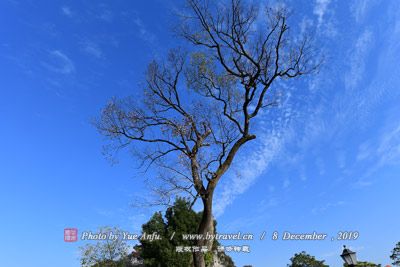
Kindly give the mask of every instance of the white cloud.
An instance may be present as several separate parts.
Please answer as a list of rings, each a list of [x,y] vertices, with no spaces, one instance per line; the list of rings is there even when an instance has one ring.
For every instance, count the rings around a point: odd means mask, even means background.
[[[323,21],[325,13],[326,13],[329,3],[330,5],[331,0],[316,0],[315,3],[314,9],[313,11],[316,16],[317,14],[318,20],[318,25],[321,25]]]
[[[50,70],[58,73],[65,74],[70,74],[74,72],[75,70],[74,64],[70,58],[59,50],[54,50],[50,52],[49,53],[49,61],[42,64]]]
[[[313,208],[312,211],[313,214],[319,214],[324,212],[330,209],[336,208],[342,206],[346,204],[346,202],[341,200],[333,203],[328,203],[323,205],[319,207]]]
[[[92,10],[90,11],[94,16],[95,18],[108,23],[112,22],[114,18],[114,14],[110,8],[108,4],[104,3],[99,3],[98,5],[94,5],[92,6]]]
[[[96,58],[101,58],[103,57],[103,53],[101,49],[98,44],[97,44],[93,42],[85,42],[83,46],[83,49],[87,54],[92,56]]]
[[[106,22],[112,22],[112,21],[114,17],[113,13],[109,10],[106,9],[102,11],[98,16],[98,18]]]
[[[374,161],[377,165],[377,167],[388,165],[395,165],[400,164],[400,124],[395,124],[391,128],[383,133],[378,141],[377,145],[373,148],[370,156]]]
[[[359,146],[359,150],[357,156],[357,162],[360,163],[365,161],[368,165],[363,175],[353,184],[357,187],[364,187],[372,185],[374,181],[371,179],[371,175],[381,168],[387,166],[400,165],[400,124],[397,123],[383,132],[379,138],[373,142],[370,140],[367,142],[365,142]]]
[[[339,33],[336,25],[340,23],[335,15],[334,17],[335,11],[334,7],[329,7],[331,4],[331,0],[315,0],[315,3],[313,11],[314,15],[316,15],[316,23],[318,34],[324,37],[327,37],[331,39],[336,39]],[[301,27],[304,27],[304,25],[301,24]]]
[[[362,187],[368,187],[372,185],[373,183],[372,181],[365,178],[360,178],[362,179],[358,179],[354,184],[354,186],[359,188]]]
[[[317,157],[315,161],[315,162],[319,175],[323,176],[326,173],[325,168],[325,163],[322,157]]]
[[[290,100],[293,97],[291,93],[295,88],[285,82],[277,81],[276,86],[282,89],[279,96],[279,107],[270,110],[266,109],[259,113],[257,120],[257,124],[253,127],[257,129],[257,139],[248,144],[240,153],[245,153],[245,156],[240,155],[235,161],[234,168],[240,174],[234,175],[229,172],[218,188],[214,204],[214,213],[217,217],[224,213],[225,208],[229,206],[237,197],[247,191],[256,181],[274,162],[278,158],[284,157],[283,154],[285,146],[293,137],[292,120],[297,111]],[[276,189],[273,185],[265,189],[271,193]],[[287,188],[290,184],[289,180],[285,182]]]
[[[290,181],[287,177],[283,182],[283,188],[286,189],[289,187],[291,182]]]
[[[247,155],[239,160],[238,168],[240,171],[240,175],[237,175],[230,179],[227,183],[223,184],[222,193],[218,196],[214,206],[214,212],[217,217],[224,212],[225,208],[233,202],[237,196],[245,192],[268,167],[281,151],[285,138],[279,134],[273,133],[272,134],[263,136],[260,137],[260,141],[259,148],[249,155]],[[274,187],[270,187],[269,190],[273,191]],[[258,145],[251,144],[255,147]]]
[[[362,161],[371,157],[373,153],[373,150],[370,143],[368,142],[364,142],[359,146],[358,151],[356,158],[357,161]]]
[[[315,104],[318,99],[317,105],[304,106],[301,110],[296,110],[299,114],[293,129],[297,135],[296,139],[297,153],[305,155],[322,140],[334,142],[338,144],[346,144],[343,138],[356,127],[362,127],[361,124],[370,122],[365,116],[375,108],[375,104],[381,101],[384,96],[383,92],[389,89],[382,84],[383,79],[377,74],[387,67],[379,59],[377,71],[371,74],[378,77],[374,79],[378,84],[364,84],[360,86],[365,73],[367,59],[375,40],[374,32],[366,28],[356,39],[350,49],[344,62],[350,61],[349,69],[347,73],[342,69],[331,71],[317,77],[321,82],[316,90],[310,90],[309,103]],[[274,155],[264,155],[269,160],[253,159],[260,164],[247,164],[247,159],[243,164],[243,171],[248,173],[241,178],[230,179],[228,184],[222,184],[222,194],[216,198],[215,207],[216,214],[221,215],[226,207],[232,203],[238,195],[246,191],[268,167],[276,156],[283,150],[283,146],[289,139],[279,141],[278,152],[272,152],[263,146],[266,152]],[[330,0],[318,0],[314,10],[321,22],[328,11]],[[350,161],[353,157],[342,152],[337,158],[338,167],[347,171],[352,167]],[[396,146],[382,145],[382,151],[391,147],[392,149],[385,160],[389,162],[397,162],[397,154],[400,148]],[[316,162],[318,171],[322,176],[327,170],[323,164],[330,164],[323,156]],[[339,80],[344,80],[346,88],[351,90],[341,90]],[[261,157],[263,148],[254,152],[254,157]],[[363,186],[369,185],[371,181],[359,180],[359,184]],[[387,143],[395,140],[394,136],[387,138]],[[359,153],[358,158],[369,156]],[[300,174],[300,179],[306,179],[306,176]],[[381,58],[385,61],[386,56],[384,53]],[[394,60],[395,53],[389,58]],[[398,45],[392,49],[397,51]],[[294,156],[289,153],[288,158]],[[290,181],[285,182],[288,187]],[[324,88],[328,92],[322,92]],[[247,158],[253,158],[252,154]]]
[[[381,143],[377,149],[378,156],[380,157],[380,162],[382,165],[391,164],[400,164],[400,124],[384,134],[381,139]]]
[[[62,13],[67,16],[70,17],[72,17],[73,14],[70,8],[71,7],[65,6],[64,5],[61,9]]]
[[[303,34],[308,32],[308,31],[313,28],[312,27],[314,23],[315,22],[311,19],[306,17],[304,17],[299,24],[301,35],[303,35]]]
[[[351,8],[352,14],[356,21],[356,22],[360,22],[365,15],[367,7],[368,0],[355,0],[352,4]]]
[[[273,193],[275,191],[275,187],[271,185],[268,187],[268,191],[271,193]]]
[[[271,198],[266,202],[262,203],[263,205],[263,207],[274,207],[278,206],[279,203],[277,199],[275,198]]]
[[[154,42],[156,38],[155,35],[148,30],[141,19],[136,15],[136,16],[133,21],[137,28],[137,32],[140,38],[145,41],[151,43],[153,43]]]
[[[362,22],[366,16],[368,12],[374,5],[378,4],[381,0],[354,0],[351,5],[350,8],[352,15],[356,21],[358,23]]]
[[[337,163],[339,167],[339,168],[343,170],[346,166],[346,155],[345,151],[338,151],[337,154]]]
[[[373,42],[373,35],[371,31],[367,29],[359,36],[356,42],[354,47],[351,52],[350,57],[350,70],[345,76],[345,85],[347,89],[354,89],[359,83],[363,77],[364,72],[365,68],[366,60],[368,53]]]

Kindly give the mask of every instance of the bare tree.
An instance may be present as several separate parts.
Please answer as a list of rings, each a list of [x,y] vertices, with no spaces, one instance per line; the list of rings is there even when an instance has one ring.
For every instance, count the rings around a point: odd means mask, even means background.
[[[290,37],[287,23],[288,15],[283,8],[266,8],[260,11],[255,4],[244,4],[239,0],[233,0],[227,5],[209,5],[208,1],[188,0],[189,13],[182,15],[182,22],[177,33],[191,44],[193,49],[189,52],[184,52],[180,49],[172,50],[164,62],[150,62],[147,71],[143,103],[139,102],[135,99],[113,99],[104,109],[97,125],[102,134],[111,138],[116,149],[135,143],[149,144],[145,146],[135,146],[148,166],[157,166],[160,173],[159,177],[162,182],[155,189],[161,197],[161,202],[168,201],[171,196],[185,192],[195,199],[200,199],[204,208],[201,222],[198,229],[199,234],[213,233],[213,223],[212,211],[214,191],[219,182],[231,165],[238,151],[247,143],[257,137],[251,127],[262,109],[274,104],[273,99],[267,95],[275,80],[295,78],[315,71],[319,64],[316,60],[316,53],[307,34],[300,38]],[[194,253],[194,266],[205,266],[203,254]],[[207,240],[199,240],[198,245],[212,245]]]

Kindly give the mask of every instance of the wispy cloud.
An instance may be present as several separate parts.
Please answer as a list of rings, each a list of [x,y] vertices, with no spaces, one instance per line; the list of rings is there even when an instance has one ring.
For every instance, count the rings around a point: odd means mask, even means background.
[[[231,178],[227,183],[223,184],[221,195],[217,197],[219,201],[215,203],[214,210],[216,216],[220,216],[224,212],[225,208],[231,204],[235,200],[237,196],[243,193],[249,189],[260,175],[267,170],[267,169],[280,152],[283,146],[285,138],[275,133],[271,133],[270,135],[260,136],[260,144],[251,144],[255,147],[257,146],[260,148],[238,161],[242,162],[238,164],[239,173]]]
[[[75,70],[74,64],[70,58],[62,52],[58,50],[54,50],[49,52],[49,59],[47,62],[43,62],[43,65],[50,70],[58,73],[65,74],[70,74],[74,72]]]
[[[140,38],[145,41],[153,44],[156,39],[155,35],[147,29],[142,20],[136,15],[133,21],[136,27],[137,27],[137,31],[139,38]]]
[[[365,15],[367,7],[368,2],[372,0],[354,0],[351,6],[351,8],[352,14],[356,21],[356,22],[360,22]]]
[[[338,18],[335,16],[335,7],[331,5],[331,0],[315,0],[314,5],[313,11],[314,17],[311,25],[307,18],[300,25],[300,29],[304,29],[305,26],[310,27],[308,26],[316,25],[317,32],[319,36],[323,36],[324,38],[328,38],[335,39],[339,33],[337,26],[339,22]],[[316,21],[314,21],[316,16]]]
[[[356,159],[358,162],[371,158],[374,152],[373,153],[373,149],[370,143],[369,142],[365,142],[361,144],[360,144],[358,149],[358,153],[357,154]]]
[[[289,179],[290,178],[286,178],[285,180],[284,178],[283,185],[284,190],[285,189],[289,188],[289,187],[291,183]]]
[[[373,183],[374,182],[364,177],[363,177],[359,179],[355,182],[353,186],[357,188],[370,187]]]
[[[107,22],[111,22],[112,21],[114,17],[113,13],[109,10],[103,10],[98,16],[98,18],[102,20]]]
[[[73,15],[73,13],[70,7],[66,6],[62,6],[64,7],[61,7],[61,11],[64,15],[68,17],[72,17]]]
[[[381,141],[377,149],[377,154],[380,160],[379,163],[382,165],[393,164],[400,164],[400,122],[397,126],[396,124],[392,129],[387,132],[381,137]]]
[[[366,16],[369,10],[375,5],[381,1],[382,0],[353,0],[353,1],[350,7],[350,12],[351,10],[352,15],[356,21],[358,23],[362,22]]]
[[[370,176],[378,170],[383,167],[388,166],[400,165],[400,123],[396,122],[382,133],[377,140],[370,140],[361,144],[359,147],[358,152],[356,159],[358,164],[365,163],[369,165],[363,175],[358,179],[355,184],[358,187],[363,187],[372,185],[373,181],[370,180]]]
[[[105,22],[112,22],[114,18],[114,14],[108,6],[107,4],[102,3],[95,9],[97,9],[96,13],[96,17],[101,20]]]
[[[345,85],[347,89],[354,89],[358,84],[362,78],[364,73],[367,55],[373,42],[373,36],[372,32],[367,28],[358,38],[355,44],[354,50],[352,49],[350,57],[350,70],[345,76]]]
[[[314,9],[313,11],[316,16],[317,14],[318,20],[318,25],[321,25],[323,21],[324,17],[325,14],[328,8],[329,3],[330,5],[331,0],[316,0],[315,3]]]
[[[346,203],[347,202],[341,200],[333,203],[328,203],[318,207],[313,208],[312,211],[313,214],[318,214],[323,213],[328,210],[331,209],[345,205]]]
[[[102,56],[104,56],[102,51],[99,45],[96,43],[89,41],[82,43],[83,47],[83,51],[89,55],[99,59],[104,57]]]
[[[295,123],[289,125],[296,134],[296,138],[286,138],[281,136],[275,139],[265,135],[261,146],[252,154],[248,154],[247,159],[241,160],[238,168],[242,171],[242,176],[229,179],[229,183],[222,184],[220,193],[214,207],[216,215],[221,215],[227,207],[241,194],[247,191],[274,161],[277,156],[283,152],[285,153],[285,161],[299,154],[299,160],[303,161],[310,155],[310,151],[317,151],[313,158],[312,164],[317,164],[312,168],[322,175],[329,175],[332,166],[330,162],[326,161],[326,157],[315,148],[325,141],[335,147],[337,168],[346,175],[354,175],[348,170],[354,167],[352,154],[340,147],[348,145],[346,138],[357,127],[364,123],[369,123],[365,116],[375,108],[374,103],[380,102],[384,96],[382,92],[389,89],[383,85],[377,87],[374,81],[383,81],[379,71],[388,67],[380,62],[377,66],[377,71],[373,73],[374,77],[364,80],[369,54],[373,48],[376,32],[369,28],[361,32],[352,44],[344,44],[348,52],[343,54],[347,56],[343,63],[350,62],[346,69],[342,67],[336,70],[328,70],[317,77],[322,83],[317,85],[319,91],[310,88],[306,97],[307,101],[301,108],[295,111],[299,113]],[[396,138],[394,129],[394,133],[383,139],[375,149],[383,155],[389,155],[382,161],[391,162],[399,162],[398,154],[399,146],[395,146]],[[314,11],[322,23],[331,2],[330,0],[318,0]],[[341,204],[341,201],[314,208],[314,212],[321,212]],[[308,177],[300,171],[299,176],[301,180],[311,179],[312,175]],[[291,180],[282,180],[282,187],[289,187]],[[358,180],[364,186],[370,184],[370,180]],[[288,144],[296,148],[296,152],[289,151]],[[267,142],[273,140],[273,146]],[[361,153],[358,157],[365,157]],[[386,54],[381,56],[386,59]],[[326,151],[324,147],[320,151]],[[344,84],[339,82],[344,80]]]

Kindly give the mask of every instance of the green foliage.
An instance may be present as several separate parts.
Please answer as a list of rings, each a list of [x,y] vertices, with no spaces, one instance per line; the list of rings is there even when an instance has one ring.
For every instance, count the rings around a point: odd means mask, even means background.
[[[186,200],[182,198],[178,198],[175,202],[173,206],[168,208],[165,215],[165,222],[160,211],[154,214],[150,221],[143,225],[142,228],[143,232],[150,234],[156,232],[161,236],[161,240],[155,240],[151,241],[145,240],[141,240],[142,251],[141,255],[147,267],[158,266],[162,267],[167,266],[175,267],[184,266],[190,266],[192,259],[191,253],[179,253],[175,251],[175,246],[190,246],[194,244],[187,240],[182,240],[182,233],[192,233],[196,232],[200,216],[190,208],[190,203]],[[175,231],[174,239],[170,240],[170,238]]]
[[[289,260],[291,260],[291,264],[286,265],[289,267],[329,267],[328,265],[324,264],[324,260],[320,261],[316,260],[314,256],[311,256],[304,251],[303,252],[296,254]]]
[[[393,263],[392,264],[396,266],[400,266],[400,242],[398,242],[392,252],[392,255],[390,257],[392,261],[393,259]]]
[[[210,252],[208,252],[204,255],[205,263],[206,267],[212,266],[213,260],[213,256],[212,252],[208,251]]]
[[[166,231],[167,227],[162,216],[161,212],[156,212],[152,217],[147,223],[142,226],[143,233],[147,233],[149,234],[154,233],[158,233],[163,237],[159,240],[152,240],[154,241],[146,240],[141,240],[141,245],[142,251],[141,255],[144,260],[145,265],[150,267],[154,266],[155,267],[159,266],[159,262],[161,266],[168,266],[166,261],[159,261],[162,259],[169,259],[172,249],[171,245],[166,238]]]
[[[142,232],[150,235],[156,233],[162,238],[152,240],[140,239],[140,245],[135,246],[135,251],[144,261],[145,266],[154,267],[173,267],[192,266],[193,261],[193,257],[192,253],[182,253],[176,252],[176,246],[195,246],[194,241],[187,240],[183,240],[182,234],[196,233],[201,217],[201,213],[197,213],[191,209],[190,202],[183,198],[177,198],[173,206],[167,209],[164,218],[161,212],[155,212],[148,222],[142,225]],[[121,267],[130,266],[129,262],[128,248],[125,242],[120,239],[113,241],[102,241],[95,244],[89,244],[81,248],[82,255],[80,264],[84,267]],[[217,257],[222,264],[227,267],[233,267],[235,266],[231,258],[223,252],[218,252]],[[213,262],[214,253],[208,251],[205,255],[206,266],[211,266]],[[121,230],[114,228],[100,228],[100,232],[105,233],[111,231],[115,234],[121,235]],[[219,244],[216,240],[213,245],[213,249],[216,249]],[[216,229],[216,221],[214,221],[214,229]],[[174,232],[174,238],[169,240]]]
[[[175,202],[173,206],[168,208],[165,215],[168,224],[167,227],[167,237],[169,238],[175,232],[174,238],[171,241],[172,244],[176,246],[177,245],[185,246],[195,245],[191,242],[186,240],[182,240],[182,234],[192,233],[196,233],[201,218],[200,214],[196,213],[191,209],[190,204],[187,200],[182,198],[178,198]]]
[[[156,212],[148,222],[142,226],[142,231],[149,234],[156,232],[161,236],[161,240],[155,240],[151,241],[145,240],[141,240],[141,256],[144,260],[146,266],[174,267],[191,266],[193,260],[192,253],[188,253],[176,252],[176,246],[192,246],[196,244],[192,241],[182,239],[182,234],[196,233],[201,217],[201,213],[197,213],[191,209],[190,203],[187,199],[181,198],[177,198],[173,206],[167,209],[165,215],[165,221],[160,211]],[[218,256],[221,261],[227,263],[226,267],[234,267],[232,259],[224,253],[219,253]],[[213,260],[213,253],[207,253],[205,258],[209,267]],[[214,249],[217,247],[218,243],[216,241],[213,245]],[[171,241],[170,238],[175,231],[174,237]],[[215,221],[213,225],[217,225]]]

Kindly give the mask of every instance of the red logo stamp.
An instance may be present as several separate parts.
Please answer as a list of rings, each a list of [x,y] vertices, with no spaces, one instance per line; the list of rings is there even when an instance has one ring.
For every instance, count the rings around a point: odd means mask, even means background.
[[[65,228],[64,231],[64,241],[67,242],[76,242],[78,238],[78,229],[76,228]]]

